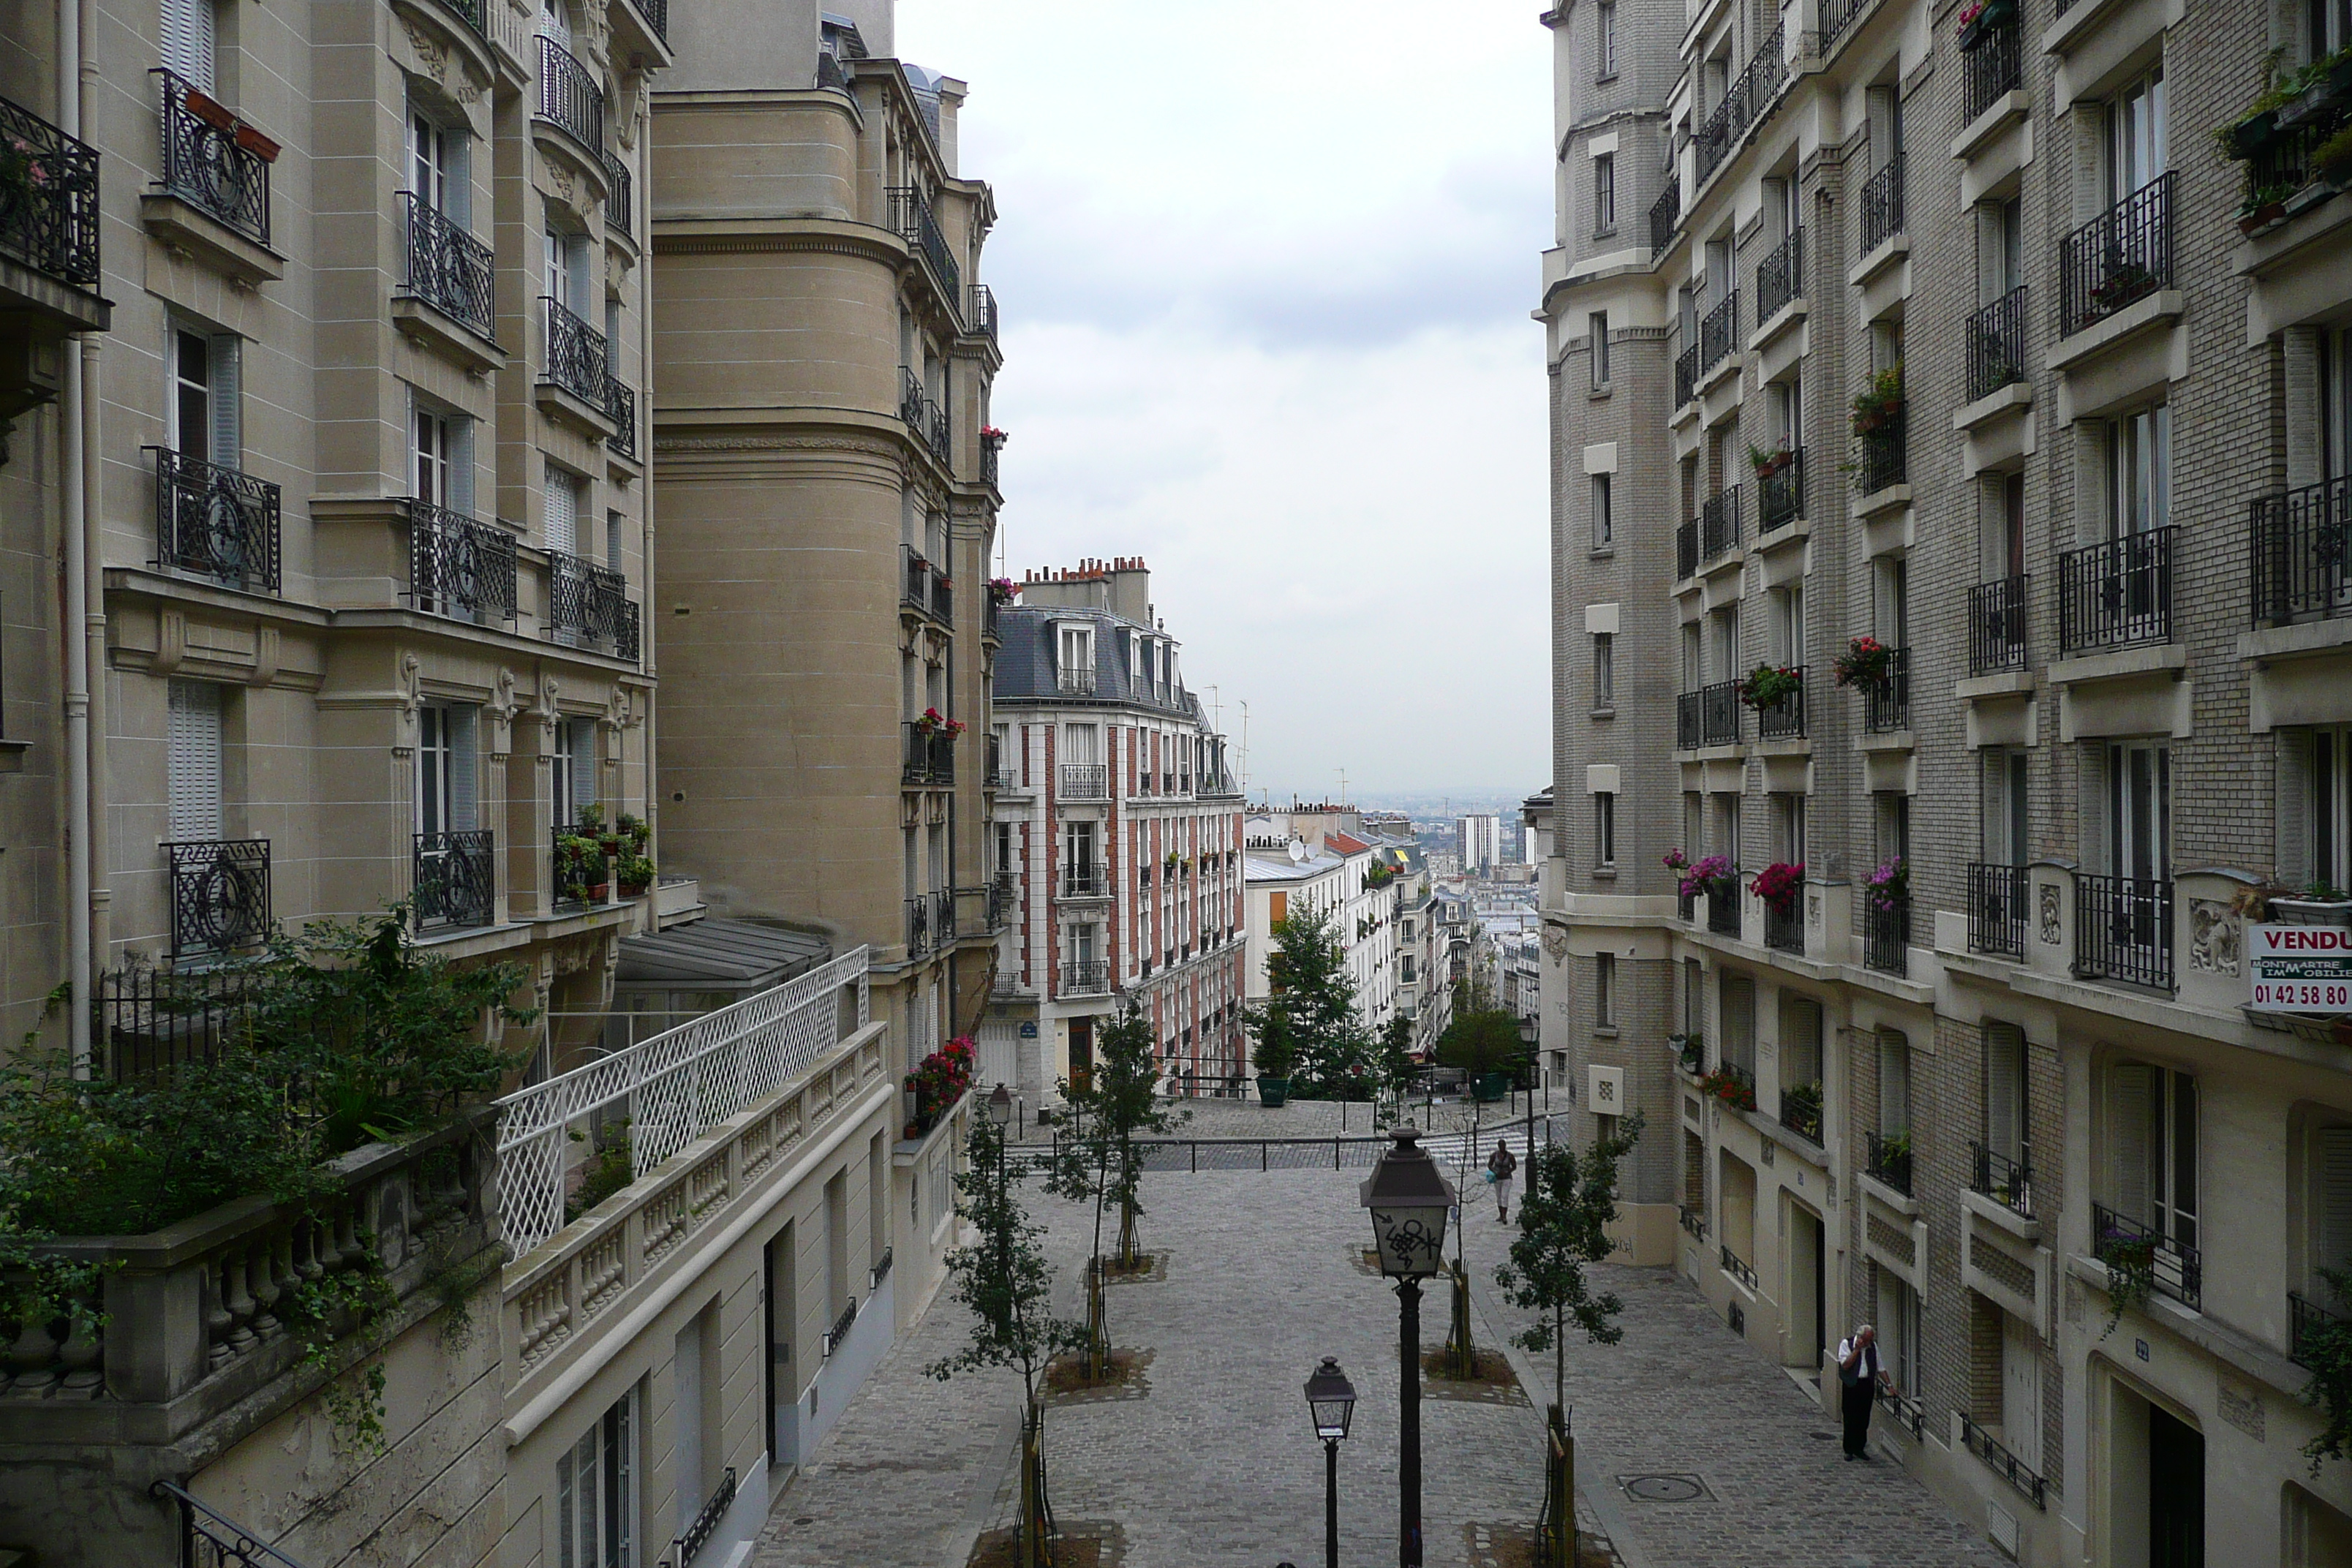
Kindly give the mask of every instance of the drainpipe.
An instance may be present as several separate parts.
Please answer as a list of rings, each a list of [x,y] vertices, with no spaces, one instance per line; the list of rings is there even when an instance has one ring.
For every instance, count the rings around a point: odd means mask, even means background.
[[[101,709],[94,698],[93,671],[103,665],[102,584],[97,539],[97,371],[98,342],[83,337],[66,351],[58,422],[64,560],[65,679],[62,703],[65,731],[68,853],[68,1041],[76,1076],[88,1076],[91,1056],[91,986],[96,971],[96,910],[105,896],[94,887],[101,811],[97,803],[103,762]],[[95,0],[67,0],[59,6],[58,85],[59,123],[68,134],[82,139],[85,77],[96,75],[81,47],[90,32]]]

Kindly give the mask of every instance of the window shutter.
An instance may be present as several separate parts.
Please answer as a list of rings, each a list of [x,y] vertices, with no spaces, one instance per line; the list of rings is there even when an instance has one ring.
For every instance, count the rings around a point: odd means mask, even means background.
[[[215,21],[212,0],[163,0],[161,8],[163,64],[207,95],[215,91]]]
[[[175,840],[210,840],[223,837],[223,761],[221,688],[205,683],[173,680],[169,684],[167,761],[170,831]]]
[[[2011,1161],[2022,1163],[2021,1110],[2020,1097],[2021,1079],[2021,1036],[2011,1026],[1989,1024],[1985,1026],[1987,1088],[1987,1146]]]
[[[2282,728],[2274,731],[2274,845],[2278,879],[2293,886],[2304,886],[2328,870],[2314,864],[2314,809],[2325,809],[2326,796],[2317,787],[2314,766],[2314,735],[2308,731]]]
[[[447,443],[445,486],[446,499],[443,504],[463,516],[475,516],[474,423],[469,417],[453,416],[446,421]]]
[[[444,710],[450,749],[450,798],[448,805],[448,826],[452,831],[471,831],[477,827],[478,747],[478,708],[466,707]]]
[[[1909,1049],[1902,1036],[1890,1033],[1878,1037],[1880,1068],[1878,1129],[1882,1135],[1909,1131],[1910,1124]]]
[[[208,369],[210,390],[212,462],[233,468],[240,467],[241,438],[239,413],[240,341],[233,334],[215,334],[208,341]]]
[[[470,230],[470,136],[464,131],[444,129],[439,137],[443,156],[441,174],[443,212],[461,232]]]
[[[2319,1129],[2315,1136],[2319,1187],[2319,1212],[2312,1273],[2315,1282],[2318,1268],[2344,1269],[2352,1267],[2352,1126]]]
[[[2109,1104],[2109,1150],[2115,1208],[2122,1215],[2142,1224],[2150,1223],[2150,1136],[2156,1093],[2155,1068],[2139,1063],[2112,1068]]]
[[[591,719],[570,720],[572,734],[572,796],[576,822],[580,808],[595,804],[597,797],[596,721]]]
[[[550,466],[546,475],[545,498],[546,538],[548,549],[572,554],[577,553],[577,497],[572,476]]]

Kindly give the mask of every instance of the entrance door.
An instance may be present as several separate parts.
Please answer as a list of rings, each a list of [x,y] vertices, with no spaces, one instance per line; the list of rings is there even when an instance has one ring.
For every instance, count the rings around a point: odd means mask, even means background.
[[[2204,1568],[2203,1444],[2200,1433],[2151,1405],[2148,1433],[2148,1568]]]
[[[798,1463],[798,1381],[794,1372],[792,1340],[796,1311],[793,1226],[788,1223],[763,1248],[764,1331],[768,1348],[766,1383],[770,1461],[772,1468]]]
[[[1088,1087],[1093,1061],[1093,1018],[1078,1018],[1069,1021],[1069,1080],[1074,1088],[1082,1089]]]

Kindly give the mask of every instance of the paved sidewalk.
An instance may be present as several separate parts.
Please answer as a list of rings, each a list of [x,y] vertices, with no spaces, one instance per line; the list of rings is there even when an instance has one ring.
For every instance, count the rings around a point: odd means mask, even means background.
[[[1366,1565],[1393,1559],[1398,1355],[1394,1294],[1360,1264],[1370,1230],[1356,1196],[1361,1172],[1255,1171],[1157,1174],[1147,1179],[1144,1245],[1171,1254],[1165,1278],[1109,1288],[1114,1342],[1152,1352],[1144,1398],[1052,1406],[1046,1437],[1054,1505],[1064,1524],[1108,1520],[1123,1528],[1126,1568],[1260,1568],[1321,1562],[1323,1456],[1308,1427],[1300,1386],[1320,1355],[1338,1355],[1360,1394],[1354,1429],[1340,1456],[1343,1563]],[[1691,1289],[1660,1271],[1616,1269],[1612,1282],[1627,1299],[1625,1343],[1573,1350],[1570,1373],[1588,1521],[1611,1529],[1630,1568],[1694,1565],[1986,1565],[1998,1561],[1893,1465],[1846,1466],[1787,1376],[1731,1338]],[[1009,1521],[1017,1378],[993,1373],[934,1383],[919,1368],[962,1342],[965,1314],[943,1298],[887,1356],[820,1453],[781,1499],[751,1561],[761,1568],[960,1568],[979,1530]],[[1530,1523],[1540,1503],[1539,1413],[1550,1370],[1518,1358],[1534,1403],[1501,1405],[1423,1398],[1427,1563],[1469,1568],[1475,1526]],[[1499,1346],[1510,1315],[1490,1284],[1507,1236],[1478,1202],[1467,1233],[1486,1345]],[[1072,1312],[1088,1224],[1079,1208],[1035,1198]],[[1619,1475],[1698,1474],[1711,1496],[1695,1503],[1640,1503],[1617,1486]],[[1446,1332],[1442,1294],[1424,1300],[1423,1342],[1433,1349]]]

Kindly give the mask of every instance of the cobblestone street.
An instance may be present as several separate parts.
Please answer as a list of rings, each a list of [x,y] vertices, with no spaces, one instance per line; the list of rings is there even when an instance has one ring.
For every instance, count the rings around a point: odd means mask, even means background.
[[[1144,1396],[1052,1405],[1046,1434],[1054,1508],[1065,1527],[1101,1521],[1120,1527],[1128,1568],[1257,1568],[1320,1563],[1323,1453],[1308,1431],[1300,1386],[1320,1355],[1337,1355],[1360,1394],[1353,1434],[1339,1456],[1343,1563],[1366,1565],[1393,1560],[1398,1359],[1395,1297],[1360,1261],[1370,1227],[1356,1197],[1360,1171],[1172,1173],[1148,1178],[1144,1245],[1170,1255],[1164,1279],[1113,1284],[1109,1310],[1116,1345],[1151,1352]],[[1608,1270],[1626,1300],[1624,1343],[1571,1351],[1583,1522],[1608,1534],[1629,1568],[1692,1564],[1993,1564],[1997,1560],[1892,1463],[1851,1468],[1788,1377],[1735,1341],[1690,1289],[1660,1270]],[[1018,1380],[999,1373],[932,1382],[920,1367],[962,1342],[965,1314],[942,1300],[893,1349],[827,1444],[782,1497],[751,1561],[761,1568],[961,1565],[981,1531],[1007,1522]],[[1539,1403],[1478,1403],[1423,1394],[1426,1561],[1470,1568],[1478,1526],[1531,1524],[1540,1502]],[[1477,1189],[1467,1235],[1484,1345],[1497,1348],[1513,1323],[1490,1282],[1507,1237]],[[1076,1207],[1041,1199],[1066,1310],[1075,1313],[1087,1226]],[[1699,1476],[1708,1496],[1675,1504],[1634,1500],[1619,1478],[1654,1472]],[[1424,1346],[1444,1340],[1444,1300],[1431,1290],[1422,1313]],[[1549,1369],[1513,1352],[1520,1378],[1540,1402]]]

